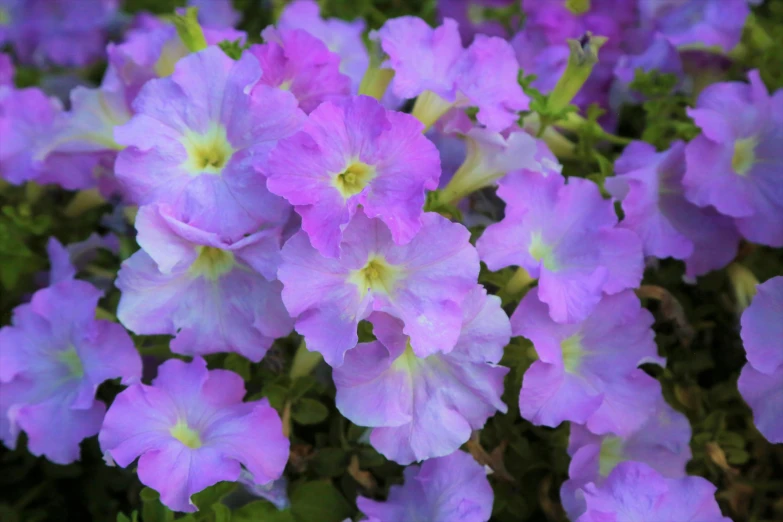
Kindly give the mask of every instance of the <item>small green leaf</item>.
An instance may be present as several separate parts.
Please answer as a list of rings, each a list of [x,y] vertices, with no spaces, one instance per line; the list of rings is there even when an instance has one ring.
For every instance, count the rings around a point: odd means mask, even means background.
[[[240,375],[245,381],[249,381],[251,377],[251,364],[249,360],[239,354],[233,353],[229,353],[225,358],[223,364],[223,368],[234,372]]]
[[[294,403],[292,410],[292,419],[299,424],[306,425],[316,424],[325,420],[328,416],[328,409],[323,404],[313,399],[303,398]]]
[[[310,482],[301,485],[293,490],[291,497],[292,512],[296,522],[340,522],[353,515],[353,510],[350,505],[340,492],[329,482]]]
[[[231,522],[232,518],[232,514],[230,509],[226,505],[220,504],[215,504],[212,506],[212,510],[215,514],[215,522]]]

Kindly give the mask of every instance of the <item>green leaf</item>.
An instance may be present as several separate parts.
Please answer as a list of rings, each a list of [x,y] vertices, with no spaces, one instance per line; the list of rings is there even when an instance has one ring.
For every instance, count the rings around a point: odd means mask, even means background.
[[[229,353],[225,358],[223,364],[223,368],[234,372],[240,375],[245,381],[249,381],[251,377],[251,364],[249,360],[239,354],[233,353]]]
[[[333,478],[343,474],[348,465],[348,456],[347,452],[339,448],[322,448],[317,451],[313,458],[312,465],[314,470],[319,476]]]
[[[139,493],[143,504],[142,509],[142,518],[144,522],[170,522],[174,520],[174,513],[164,506],[159,499],[159,493],[149,488],[145,488]]]
[[[226,505],[220,504],[215,504],[212,506],[212,510],[215,514],[215,522],[232,522],[232,514],[230,509]]]
[[[353,510],[350,505],[340,492],[329,482],[309,482],[296,487],[291,494],[291,510],[297,522],[340,522],[353,515]]]
[[[230,482],[220,482],[192,496],[193,503],[198,507],[205,510],[219,503],[222,499],[236,488],[236,483]]]
[[[288,392],[288,388],[276,383],[269,383],[262,388],[261,395],[269,400],[271,406],[280,412],[284,406]]]
[[[180,38],[187,49],[191,52],[197,52],[207,48],[207,43],[202,29],[198,22],[197,16],[198,12],[198,8],[194,7],[188,7],[184,15],[175,14],[171,19],[175,27]]]
[[[324,421],[328,416],[328,409],[321,403],[313,399],[303,398],[294,403],[291,411],[293,420],[299,424],[308,425],[317,424]]]
[[[281,511],[267,501],[260,500],[245,505],[233,512],[231,522],[296,522],[293,515],[289,510]]]

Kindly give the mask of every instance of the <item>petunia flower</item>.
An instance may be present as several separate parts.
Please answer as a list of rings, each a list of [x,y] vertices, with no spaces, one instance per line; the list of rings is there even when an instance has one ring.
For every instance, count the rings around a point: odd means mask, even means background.
[[[576,324],[559,324],[552,320],[537,288],[529,291],[511,317],[513,335],[522,335],[532,342],[539,357],[524,374],[519,403],[521,416],[537,425],[555,427],[565,420],[584,425],[593,433],[627,436],[640,427],[653,412],[661,392],[659,383],[637,367],[644,362],[664,363],[658,355],[652,329],[653,317],[641,304],[632,290],[604,297],[584,321]]]
[[[190,363],[171,358],[161,365],[151,386],[139,383],[131,386],[118,395],[106,414],[99,436],[99,442],[107,458],[123,467],[127,467],[138,458],[138,475],[142,483],[160,493],[161,502],[172,510],[190,512],[198,510],[191,500],[192,495],[221,481],[238,481],[244,468],[251,473],[256,484],[265,484],[281,476],[288,458],[289,442],[283,435],[280,417],[265,399],[242,403],[245,393],[244,381],[235,373],[224,370],[208,370],[203,358],[197,357]]]
[[[750,305],[744,312],[741,318],[741,334],[748,362],[742,370],[738,383],[740,392],[753,411],[754,421],[760,432],[773,443],[783,443],[783,418],[780,414],[783,404],[783,324],[780,319],[783,315],[783,276],[777,276],[757,286],[757,293]]]
[[[257,58],[263,71],[259,84],[290,91],[297,99],[302,110],[308,114],[325,101],[337,100],[350,94],[350,79],[339,71],[340,57],[328,49],[319,39],[300,29],[284,30],[267,27],[262,33],[265,43],[251,46],[249,52]]]
[[[736,256],[740,238],[732,220],[720,214],[712,207],[699,208],[685,198],[682,181],[685,170],[685,144],[679,141],[674,143],[668,151],[657,153],[652,145],[637,141],[629,144],[615,163],[616,176],[606,179],[605,186],[610,194],[621,201],[625,216],[619,227],[634,231],[642,240],[645,255],[661,258],[670,257],[685,260],[687,277],[695,277],[725,266]]]
[[[302,218],[302,227],[314,247],[325,256],[337,258],[344,229],[360,205],[368,217],[380,219],[390,230],[393,240],[399,244],[409,243],[420,229],[426,190],[436,189],[440,173],[440,163],[437,149],[422,133],[422,125],[410,115],[385,109],[378,101],[366,96],[359,96],[333,102],[325,102],[312,112],[300,132],[279,141],[263,170],[268,179],[268,187],[271,192],[286,198]]]
[[[446,18],[455,19],[459,24],[459,28],[463,43],[469,44],[477,34],[506,38],[511,36],[508,29],[519,27],[523,20],[521,16],[505,17],[502,23],[496,16],[505,14],[504,10],[513,9],[517,2],[513,0],[473,0],[466,2],[462,0],[438,0],[437,4],[439,19],[441,21]]]
[[[637,462],[625,462],[618,465],[600,486],[593,483],[586,485],[584,489],[586,505],[586,512],[578,518],[575,522],[617,522],[634,520],[654,521],[731,522],[729,518],[723,516],[714,495],[717,488],[703,477],[691,476],[679,478],[666,478],[646,464]]]
[[[234,9],[232,0],[188,0],[187,5],[198,8],[198,18],[200,25],[205,27],[220,28],[231,28],[238,24],[241,18],[240,13]]]
[[[462,321],[461,303],[475,286],[479,269],[478,256],[469,241],[469,232],[462,225],[450,222],[438,214],[426,212],[422,217],[422,229],[407,245],[395,245],[387,227],[378,219],[370,219],[362,212],[357,212],[343,232],[339,259],[325,258],[311,245],[306,233],[301,231],[288,240],[282,250],[283,261],[277,275],[284,285],[283,300],[291,316],[296,318],[295,328],[305,339],[308,349],[320,352],[331,366],[342,365],[344,353],[357,345],[357,324],[375,311],[387,313],[403,321],[405,334],[411,338],[412,349],[417,356],[425,357],[434,353],[451,351],[457,342]]]
[[[726,82],[711,85],[700,94],[695,108],[687,112],[702,130],[702,134],[693,139],[686,147],[686,170],[683,180],[686,198],[701,207],[713,206],[722,214],[733,217],[741,234],[750,241],[777,247],[783,246],[783,185],[779,181],[783,166],[783,150],[779,145],[783,139],[783,89],[770,97],[757,71],[751,71],[749,75],[750,83]]]
[[[292,93],[257,84],[262,72],[257,59],[247,52],[235,62],[216,46],[180,59],[172,76],[147,82],[133,104],[135,114],[129,122],[115,129],[115,141],[127,147],[119,153],[116,164],[116,176],[138,204],[160,203],[173,206],[193,226],[225,236],[241,234],[267,223],[282,224],[287,217],[285,201],[269,193],[264,178],[253,167],[263,162],[277,140],[293,133],[299,127],[303,116]]]
[[[506,412],[506,406],[501,399],[504,378],[509,368],[497,366],[510,339],[511,331],[507,316],[500,306],[500,298],[488,296],[482,286],[476,286],[465,299],[459,339],[451,352],[420,357],[415,354],[402,330],[403,322],[381,313],[372,314],[369,318],[378,341],[360,344],[346,353],[344,365],[334,369],[333,376],[337,390],[336,405],[342,414],[357,425],[373,427],[369,442],[381,453],[391,460],[403,464],[451,454],[470,438],[472,431],[480,429],[496,411]]]
[[[591,481],[600,487],[611,471],[620,463],[626,461],[641,462],[648,465],[667,478],[680,478],[686,476],[685,466],[691,458],[690,442],[692,431],[687,417],[673,409],[666,403],[663,397],[658,397],[656,408],[642,426],[626,437],[620,437],[612,435],[595,435],[582,425],[571,424],[568,452],[571,457],[568,480],[563,483],[560,492],[561,501],[570,519],[575,520],[584,512],[585,506],[582,488]]]
[[[487,228],[477,243],[479,254],[490,270],[516,265],[525,268],[533,278],[539,278],[538,292],[542,301],[548,304],[551,317],[558,322],[574,323],[585,319],[605,294],[611,295],[639,285],[643,271],[642,243],[634,232],[616,227],[617,217],[611,202],[602,198],[596,184],[583,178],[569,178],[567,185],[563,176],[551,168],[540,171],[528,170],[514,171],[499,181],[498,195],[506,202],[506,216],[502,221]]]
[[[140,379],[142,370],[141,359],[126,331],[116,323],[95,319],[96,308],[101,292],[87,282],[67,280],[36,292],[30,303],[18,306],[14,311],[12,325],[0,328],[0,437],[7,446],[14,448],[20,430],[27,434],[29,451],[35,455],[41,455],[58,464],[67,464],[79,459],[79,445],[82,440],[98,433],[105,410],[104,403],[95,399],[96,389],[107,379],[121,378],[126,385]]]
[[[340,71],[351,79],[351,93],[357,94],[362,79],[369,65],[369,54],[362,38],[366,27],[365,21],[360,18],[351,21],[347,21],[337,18],[322,19],[320,15],[318,3],[312,0],[295,0],[286,5],[281,14],[277,23],[277,29],[286,30],[300,29],[305,31],[322,41],[330,51],[340,56]]]
[[[237,352],[256,362],[262,359],[275,339],[286,335],[292,330],[292,321],[284,307],[280,296],[282,285],[273,279],[279,263],[280,229],[266,229],[246,236],[224,239],[216,234],[203,231],[180,219],[167,207],[154,205],[141,207],[137,216],[138,241],[142,248],[122,264],[116,284],[122,293],[117,313],[122,324],[137,334],[167,334],[175,336],[170,345],[173,352],[189,355],[200,355],[218,352]]]
[[[10,55],[0,52],[0,87],[5,86],[13,86],[14,82],[15,69]]]
[[[371,32],[370,38],[379,42],[389,59],[380,66],[394,70],[395,74],[391,84],[394,94],[403,99],[418,98],[412,113],[429,127],[452,107],[478,106],[477,120],[491,131],[502,131],[517,121],[519,111],[528,109],[529,101],[518,83],[519,66],[511,46],[502,38],[477,35],[470,47],[463,49],[457,23],[447,17],[441,26],[433,29],[418,17],[407,16],[388,20],[380,30]]]
[[[64,246],[53,236],[48,240],[46,248],[50,263],[49,286],[63,281],[75,279],[77,272],[82,269],[96,257],[98,249],[105,249],[115,254],[119,253],[120,244],[118,238],[110,232],[103,236],[93,232],[87,239]],[[109,283],[113,283],[113,279]]]
[[[408,522],[420,520],[430,522],[487,522],[491,515],[494,495],[483,467],[468,454],[461,451],[457,451],[448,456],[428,460],[421,464],[407,467],[404,472],[404,484],[400,486],[391,486],[387,502],[379,502],[360,496],[357,500],[358,509],[368,517],[369,521],[386,522]]]

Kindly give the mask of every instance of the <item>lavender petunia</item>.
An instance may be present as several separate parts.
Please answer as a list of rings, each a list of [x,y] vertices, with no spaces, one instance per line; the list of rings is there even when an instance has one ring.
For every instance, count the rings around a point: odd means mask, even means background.
[[[95,399],[97,387],[107,379],[122,378],[127,385],[141,378],[141,359],[126,331],[116,323],[95,319],[96,308],[101,292],[87,282],[67,280],[36,292],[30,303],[18,306],[14,311],[13,324],[0,329],[0,437],[7,446],[14,448],[19,431],[27,433],[29,451],[60,464],[66,464],[79,459],[79,444],[84,438],[97,434],[105,411],[104,403]]]
[[[673,409],[664,401],[663,397],[658,397],[656,409],[642,426],[626,437],[620,437],[612,435],[595,435],[582,425],[571,424],[568,452],[571,457],[569,469],[569,479],[563,483],[560,493],[561,501],[571,521],[577,519],[585,510],[584,498],[581,489],[588,483],[592,482],[600,487],[610,472],[620,463],[626,461],[643,462],[667,478],[680,478],[686,476],[685,466],[691,458],[690,441],[692,432],[688,418]]]
[[[644,362],[664,363],[658,355],[652,329],[653,317],[641,304],[632,291],[625,291],[602,299],[584,322],[573,324],[560,324],[553,321],[540,297],[539,288],[529,291],[511,317],[512,333],[529,338],[539,357],[525,373],[519,399],[520,415],[535,424],[554,427],[565,421],[583,424],[593,433],[627,436],[642,425],[653,411],[661,392],[659,383],[637,367]]]
[[[138,204],[160,203],[173,206],[193,226],[225,236],[241,234],[267,223],[282,224],[287,219],[286,202],[266,191],[266,180],[253,168],[263,162],[277,140],[293,133],[299,127],[303,116],[292,93],[257,84],[262,72],[257,59],[247,52],[235,62],[217,47],[210,47],[181,59],[171,77],[149,80],[133,103],[135,114],[128,123],[115,129],[115,139],[126,148],[119,153],[116,165],[117,177]]]
[[[289,442],[283,435],[281,419],[266,399],[250,402],[242,402],[245,395],[244,381],[236,374],[225,370],[208,370],[203,359],[197,357],[190,363],[172,359],[162,363],[151,386],[136,383],[119,394],[107,413],[99,435],[100,445],[106,456],[124,468],[138,458],[138,474],[141,482],[159,492],[162,503],[176,511],[194,512],[197,508],[191,501],[192,495],[220,481],[238,481],[243,467],[251,473],[256,484],[265,484],[281,476],[288,458]]]
[[[400,486],[391,486],[387,502],[378,502],[361,496],[357,500],[358,509],[373,521],[380,522],[408,522],[420,520],[430,522],[487,522],[491,515],[494,495],[483,468],[468,454],[461,451],[457,451],[448,456],[428,460],[419,466],[415,465],[407,467],[404,472],[405,483]]]
[[[154,205],[142,207],[136,219],[138,242],[143,248],[123,263],[116,285],[122,292],[117,314],[124,326],[138,334],[168,334],[176,336],[171,343],[171,351],[188,355],[200,355],[218,352],[238,352],[253,361],[261,360],[275,339],[290,334],[293,324],[281,301],[282,284],[274,280],[279,261],[280,229],[267,229],[248,235],[225,239],[216,234],[203,231],[176,217],[170,208]]]
[[[508,319],[496,296],[487,296],[483,287],[478,286],[466,297],[463,307],[463,320],[457,345],[448,353],[420,357],[413,353],[400,321],[382,313],[371,314],[370,318],[378,341],[360,344],[346,354],[344,364],[333,371],[334,381],[337,389],[336,404],[341,413],[357,425],[373,427],[369,442],[384,456],[401,464],[447,455],[455,451],[497,411],[506,412],[506,406],[501,399],[504,378],[509,369],[497,365],[510,338],[511,330]]]
[[[305,337],[308,349],[320,352],[331,366],[342,365],[344,353],[358,343],[357,325],[374,311],[387,313],[402,320],[405,325],[404,333],[410,337],[414,353],[422,358],[437,352],[450,352],[456,344],[462,319],[461,303],[475,286],[479,269],[478,256],[469,241],[469,232],[462,225],[450,222],[438,214],[426,212],[422,217],[422,228],[409,244],[395,245],[387,227],[378,219],[371,219],[359,210],[344,230],[339,259],[326,258],[312,247],[306,233],[301,231],[288,240],[282,250],[283,261],[277,275],[284,285],[283,300],[290,314],[296,318],[296,330]]]
[[[363,34],[365,30],[365,22],[361,18],[351,21],[347,21],[337,18],[321,19],[318,3],[312,0],[296,0],[286,5],[283,10],[277,23],[278,29],[285,30],[302,29],[322,41],[330,51],[340,56],[340,71],[351,79],[351,92],[357,95],[360,83],[369,65],[369,55],[363,40]]]
[[[310,113],[323,102],[336,100],[350,93],[350,79],[339,71],[340,57],[329,50],[319,39],[302,30],[280,30],[268,26],[262,33],[265,43],[251,46],[249,52],[257,58],[263,71],[259,84],[290,91],[298,100],[300,108],[306,113]]]
[[[641,241],[634,232],[616,227],[617,218],[611,201],[602,199],[596,183],[582,178],[569,178],[567,185],[562,175],[550,168],[539,171],[525,170],[512,172],[499,181],[498,195],[506,202],[506,216],[502,221],[487,228],[477,243],[479,254],[490,270],[516,265],[525,268],[532,277],[539,279],[539,294],[542,301],[548,304],[551,317],[558,322],[574,323],[585,319],[605,294],[611,295],[638,286],[642,279],[643,261]]]
[[[10,55],[0,52],[0,87],[5,86],[13,86],[14,82],[15,69]]]
[[[783,409],[783,365],[770,373],[764,373],[756,369],[750,364],[746,364],[742,370],[738,382],[738,386],[740,393],[752,410],[754,423],[759,432],[770,442],[778,444],[783,443],[783,417],[780,413]]]
[[[235,26],[240,21],[241,15],[234,9],[232,0],[188,0],[187,5],[198,8],[198,19],[201,25],[205,27],[218,28],[230,28]]]
[[[783,166],[783,150],[779,145],[783,139],[783,89],[770,97],[757,71],[751,71],[749,75],[750,83],[728,82],[713,84],[700,93],[695,109],[690,109],[688,113],[702,130],[702,134],[693,139],[686,147],[686,170],[683,180],[686,198],[701,207],[713,206],[722,214],[733,217],[741,234],[748,240],[776,247],[783,246],[783,185],[779,181]]]
[[[700,208],[686,199],[682,182],[685,171],[685,143],[676,141],[669,150],[657,153],[652,145],[637,141],[630,144],[616,161],[615,166],[616,176],[605,180],[605,186],[610,194],[621,201],[625,217],[619,226],[634,231],[642,240],[645,255],[661,258],[672,257],[686,261],[686,276],[695,277],[725,266],[736,256],[740,238],[732,220],[720,214],[712,207]]]
[[[286,198],[302,218],[302,227],[314,247],[325,256],[337,258],[344,229],[360,205],[368,217],[377,218],[388,227],[395,242],[401,244],[409,243],[420,229],[426,190],[436,189],[440,173],[440,163],[437,149],[422,133],[422,125],[410,115],[385,109],[378,101],[366,96],[357,96],[340,101],[324,103],[311,113],[300,132],[278,142],[262,172],[268,177],[268,187],[271,192]]]
[[[626,462],[618,465],[600,486],[590,482],[584,489],[587,510],[575,522],[621,522],[633,520],[648,521],[709,522],[732,522],[729,518],[723,517],[714,495],[717,488],[703,477],[691,476],[679,478],[666,478],[646,464],[635,462]]]

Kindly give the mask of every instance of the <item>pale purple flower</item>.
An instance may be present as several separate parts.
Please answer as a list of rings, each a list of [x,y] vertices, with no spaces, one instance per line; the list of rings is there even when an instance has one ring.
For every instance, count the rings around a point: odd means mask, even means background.
[[[575,521],[580,522],[672,521],[683,522],[732,522],[728,517],[723,517],[714,495],[717,488],[704,478],[695,476],[676,478],[666,478],[646,464],[637,462],[625,462],[618,465],[600,486],[593,483],[586,485],[584,489],[586,512]]]
[[[151,385],[135,384],[119,394],[107,412],[99,437],[101,448],[110,460],[125,468],[138,458],[138,475],[142,483],[160,493],[161,502],[172,510],[190,512],[197,510],[190,496],[221,481],[238,481],[243,467],[252,474],[255,484],[265,484],[281,476],[288,458],[289,442],[283,435],[281,419],[266,399],[242,403],[245,393],[243,378],[227,370],[208,370],[203,358],[197,357],[190,364],[173,358],[163,363]]]
[[[507,408],[501,399],[504,378],[509,368],[497,366],[510,339],[511,330],[507,316],[500,306],[500,298],[487,295],[483,287],[477,285],[465,299],[463,306],[463,319],[459,338],[453,350],[446,354],[437,353],[426,357],[416,356],[402,331],[404,323],[385,314],[376,313],[369,316],[377,341],[361,344],[346,353],[344,364],[334,369],[333,376],[337,390],[336,405],[342,414],[357,425],[373,427],[369,442],[381,453],[391,460],[403,464],[451,454],[470,438],[472,431],[483,427],[487,419],[498,411],[505,412]]]
[[[475,286],[479,269],[478,255],[470,243],[468,230],[434,213],[425,213],[422,217],[422,228],[409,244],[395,245],[387,227],[378,219],[371,219],[358,211],[344,230],[339,259],[325,258],[311,245],[306,233],[301,231],[288,240],[282,249],[283,262],[277,274],[284,286],[283,300],[290,314],[296,318],[296,330],[305,337],[308,349],[320,352],[331,366],[342,365],[344,353],[358,343],[357,325],[374,311],[383,312],[402,320],[405,325],[404,333],[410,337],[414,353],[421,357],[452,350],[457,342],[462,321],[462,302]]]
[[[682,182],[686,167],[685,160],[685,144],[679,141],[674,143],[668,151],[657,153],[652,145],[637,141],[627,146],[615,163],[616,176],[606,179],[605,187],[612,196],[622,201],[622,206],[625,216],[619,227],[634,231],[642,240],[645,255],[660,258],[672,257],[685,260],[687,277],[695,277],[725,266],[733,260],[737,252],[740,238],[732,219],[720,214],[712,207],[700,208],[685,198]]]
[[[281,295],[282,285],[274,280],[280,257],[280,229],[265,229],[251,234],[225,238],[213,233],[203,231],[176,216],[170,208],[152,205],[142,207],[136,219],[139,245],[143,248],[124,262],[118,275],[117,286],[122,292],[117,314],[123,324],[136,334],[167,334],[175,336],[170,345],[173,352],[189,355],[200,355],[218,352],[238,352],[253,361],[260,361],[275,339],[289,334],[294,324],[282,304]]]
[[[755,424],[761,433],[770,441],[776,443],[783,443],[783,418],[780,414],[783,404],[783,321],[783,276],[777,276],[757,286],[757,293],[750,305],[744,312],[741,318],[741,334],[748,362],[742,371],[738,384],[741,393],[753,410]]]
[[[687,166],[683,182],[686,197],[697,205],[704,207],[712,205],[721,213],[734,218],[741,234],[750,241],[776,247],[783,246],[783,184],[779,181],[783,168],[783,149],[779,146],[783,137],[783,89],[770,97],[756,70],[749,72],[750,84],[735,82],[724,82],[711,85],[700,94],[695,108],[687,112],[702,130],[702,134],[693,139],[686,147]]]
[[[240,20],[240,13],[234,9],[232,0],[188,0],[187,5],[191,7],[198,7],[198,19],[201,25],[205,27],[218,28],[230,28],[235,26]]]
[[[506,38],[510,36],[506,27],[499,20],[487,17],[487,12],[499,12],[512,6],[520,0],[438,0],[437,4],[439,19],[441,21],[446,18],[451,18],[458,22],[463,43],[468,44],[473,40],[476,34]],[[513,27],[519,27],[521,18],[517,16],[507,21]]]
[[[642,279],[643,261],[641,241],[634,232],[616,227],[617,218],[611,201],[603,199],[596,184],[583,178],[569,178],[567,185],[564,177],[550,167],[539,171],[529,170],[513,171],[499,181],[498,195],[506,202],[506,216],[502,221],[487,228],[477,243],[479,254],[490,270],[516,265],[525,268],[533,278],[539,278],[538,292],[542,301],[548,304],[551,317],[558,322],[574,323],[585,319],[605,294],[611,295],[638,286]]]
[[[491,515],[494,495],[483,467],[474,460],[472,456],[461,451],[457,451],[448,456],[428,460],[421,464],[407,467],[404,472],[405,483],[400,486],[391,486],[387,502],[379,502],[360,496],[357,500],[358,509],[369,518],[369,521],[386,522],[408,522],[415,521],[440,522],[487,522]]]
[[[14,82],[15,69],[12,61],[10,55],[0,52],[0,87],[5,86],[13,86]]]
[[[626,437],[620,437],[612,435],[595,435],[582,425],[571,424],[568,452],[571,457],[569,469],[569,479],[563,483],[560,493],[561,501],[571,521],[577,519],[585,510],[584,498],[581,489],[588,483],[593,482],[600,487],[610,472],[620,463],[626,461],[637,461],[648,465],[667,478],[680,478],[686,476],[686,464],[691,458],[690,442],[692,431],[687,417],[673,409],[666,403],[663,397],[658,397],[656,408],[642,426]]]
[[[263,71],[259,84],[290,91],[297,98],[300,108],[306,113],[310,113],[323,102],[336,100],[350,94],[350,79],[339,71],[340,57],[328,49],[323,42],[301,29],[283,30],[268,27],[261,33],[266,43],[251,46],[249,52],[257,58]]]
[[[64,246],[54,237],[50,237],[46,248],[50,263],[49,285],[52,285],[59,282],[74,279],[78,270],[82,269],[96,257],[96,250],[104,249],[118,255],[120,246],[118,238],[112,232],[102,236],[93,232],[87,239]]]
[[[325,256],[337,258],[344,230],[360,205],[368,217],[377,218],[388,227],[395,242],[401,244],[409,243],[420,229],[426,190],[436,189],[440,173],[440,163],[437,149],[422,133],[422,124],[410,115],[385,109],[378,101],[365,95],[324,103],[311,113],[300,132],[278,142],[263,170],[268,179],[267,185],[270,191],[287,199],[302,218],[302,227],[314,247]]]
[[[555,427],[565,420],[584,425],[593,433],[627,436],[642,425],[654,411],[661,392],[659,383],[637,367],[644,362],[664,363],[657,353],[652,326],[654,319],[631,290],[603,298],[584,321],[574,324],[559,324],[552,320],[537,288],[529,291],[511,317],[512,334],[527,337],[532,343],[539,357],[524,374],[519,401],[520,415],[534,424]]]
[[[265,178],[255,170],[279,139],[292,134],[299,126],[304,116],[292,94],[271,87],[256,85],[262,73],[257,59],[247,52],[235,62],[217,47],[210,47],[180,60],[171,76],[147,82],[133,104],[135,114],[129,122],[115,129],[115,141],[128,147],[119,152],[115,168],[118,179],[138,204],[160,203],[173,206],[191,226],[226,236],[234,236],[254,229],[266,223],[283,224],[287,218],[287,203],[267,191]]]
[[[478,106],[477,120],[491,131],[502,131],[517,121],[519,111],[528,109],[529,101],[518,83],[519,66],[511,46],[502,38],[479,35],[467,49],[463,49],[457,23],[447,17],[442,25],[434,29],[430,27],[420,18],[408,16],[388,20],[380,30],[371,33],[371,38],[378,41],[389,59],[380,66],[395,70],[391,86],[394,94],[402,99],[419,97],[413,113],[429,127],[452,107]]]
[[[107,379],[122,378],[127,385],[139,379],[142,371],[141,359],[126,331],[116,323],[95,319],[96,308],[101,292],[87,282],[67,280],[36,292],[30,303],[18,306],[14,311],[12,325],[0,329],[0,437],[7,446],[14,448],[20,430],[27,434],[29,451],[35,455],[41,455],[58,464],[66,464],[79,459],[79,443],[87,437],[97,434],[105,411],[104,403],[95,399],[96,389]]]
[[[340,56],[340,71],[351,79],[351,93],[357,94],[362,79],[369,65],[369,55],[363,40],[363,34],[366,26],[364,20],[360,18],[352,21],[347,21],[337,18],[322,19],[320,15],[318,4],[312,0],[296,0],[285,6],[276,25],[280,30],[302,29],[325,43],[330,51]]]

